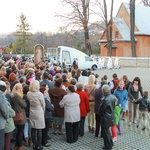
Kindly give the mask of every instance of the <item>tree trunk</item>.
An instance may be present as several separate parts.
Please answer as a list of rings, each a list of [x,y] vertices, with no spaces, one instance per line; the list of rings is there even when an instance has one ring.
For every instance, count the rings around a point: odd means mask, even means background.
[[[85,29],[84,27],[84,31],[85,43],[86,54],[90,56],[92,53],[91,45],[89,39],[89,34],[87,26]]]
[[[113,27],[112,29],[113,16],[113,5],[114,1],[112,0],[111,9],[111,13],[110,18],[111,16],[110,21],[110,39],[109,52],[109,56],[112,56],[112,42],[113,44],[112,39],[112,33]]]
[[[142,0],[142,1],[144,5],[145,6],[146,6],[150,7],[150,1],[148,0]]]
[[[104,6],[104,15],[105,19],[106,31],[107,44],[108,56],[112,56],[112,25],[113,17],[112,19],[113,9],[113,0],[112,0],[111,9],[111,13],[110,18],[111,16],[110,21],[110,26],[108,29],[108,22],[107,13],[107,9],[106,0],[103,0]]]
[[[92,50],[90,40],[89,35],[88,31],[89,32],[88,28],[90,11],[89,8],[90,0],[63,0],[63,2],[67,7],[67,5],[71,7],[72,9],[70,13],[65,15],[63,15],[61,14],[56,16],[60,17],[65,19],[63,20],[69,22],[68,26],[72,26],[73,27],[72,29],[77,26],[80,27],[82,26],[84,31],[84,35],[85,45],[86,52],[89,56],[90,55],[92,54]]]
[[[90,45],[89,34],[88,24],[89,20],[89,0],[82,0],[83,15],[84,16],[83,19],[83,24],[84,32],[85,44],[86,54],[90,56],[92,54],[91,43]]]
[[[104,6],[104,16],[105,20],[106,32],[107,46],[106,46],[108,53],[108,55],[110,55],[109,52],[109,34],[108,25],[107,12],[107,7],[106,2],[107,1],[103,0]]]
[[[132,57],[136,57],[136,48],[135,43],[136,45],[135,40],[134,34],[135,20],[135,0],[130,0],[130,26],[131,24],[130,31],[130,35],[131,43]]]

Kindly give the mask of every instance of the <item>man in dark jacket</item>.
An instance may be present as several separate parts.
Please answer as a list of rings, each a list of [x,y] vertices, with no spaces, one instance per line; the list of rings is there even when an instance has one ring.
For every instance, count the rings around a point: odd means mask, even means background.
[[[76,64],[76,59],[74,57],[73,63],[73,67],[75,70]]]
[[[40,85],[48,85],[49,91],[49,95],[50,93],[50,89],[54,87],[54,83],[48,80],[49,74],[46,70],[43,74],[42,78],[44,79],[40,82]]]
[[[42,129],[42,146],[48,147],[51,146],[48,142],[48,137],[49,127],[51,123],[52,115],[52,114],[54,110],[54,108],[50,101],[47,99],[46,92],[46,86],[44,87],[45,86],[40,86],[40,92],[44,94],[43,95],[45,100],[45,127],[46,128]]]
[[[102,81],[101,84],[101,86],[97,89],[95,91],[95,109],[94,107],[95,114],[96,126],[95,133],[95,137],[98,137],[100,129],[101,123],[99,113],[99,106],[101,105],[102,101],[102,95],[103,97],[102,89],[103,85],[107,84],[107,82],[106,81]]]
[[[109,127],[113,126],[114,124],[114,113],[113,113],[115,106],[116,97],[113,95],[111,93],[110,87],[108,85],[104,85],[102,88],[102,92],[104,96],[103,101],[102,99],[102,104],[100,105],[99,114],[101,118],[101,122],[102,136],[104,140],[104,145],[103,149],[107,150],[111,150],[113,145],[113,143],[110,131],[109,132]]]
[[[149,94],[148,91],[144,91],[143,93],[143,97],[138,99],[132,102],[136,103],[134,104],[139,104],[139,118],[137,124],[137,129],[139,126],[139,124],[142,118],[143,118],[143,120],[142,124],[144,124],[144,125],[142,129],[143,130],[145,130],[147,125],[148,112],[150,109],[150,99],[148,97]]]

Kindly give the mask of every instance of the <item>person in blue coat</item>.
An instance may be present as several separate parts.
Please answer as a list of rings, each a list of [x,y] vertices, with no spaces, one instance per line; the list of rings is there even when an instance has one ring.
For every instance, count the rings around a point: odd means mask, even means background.
[[[118,105],[121,105],[122,110],[123,110],[128,99],[128,93],[126,89],[124,87],[124,81],[122,80],[120,80],[119,84],[115,91],[114,90],[114,95],[117,97],[118,101]],[[121,120],[122,112],[121,110],[119,122],[117,127],[118,129],[118,133],[121,134],[122,133]]]

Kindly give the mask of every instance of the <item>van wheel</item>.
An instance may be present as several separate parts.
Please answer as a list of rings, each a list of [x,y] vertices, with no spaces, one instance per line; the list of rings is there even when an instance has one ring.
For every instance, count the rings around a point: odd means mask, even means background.
[[[92,67],[92,70],[96,70],[97,68],[96,64],[95,66],[94,64]]]

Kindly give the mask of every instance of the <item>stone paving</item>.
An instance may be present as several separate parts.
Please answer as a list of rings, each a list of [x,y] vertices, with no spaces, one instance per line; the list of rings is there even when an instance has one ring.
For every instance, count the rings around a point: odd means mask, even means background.
[[[114,143],[113,150],[150,150],[150,126],[149,124],[145,131],[140,130],[142,129],[141,124],[138,129],[134,123],[130,126],[128,126],[128,120],[126,117],[125,121],[122,121],[123,133],[124,134],[118,135],[118,140]],[[85,132],[85,133],[84,137],[79,137],[79,139],[76,143],[70,144],[67,143],[65,138],[65,134],[64,135],[54,135],[52,129],[50,129],[49,135],[51,138],[48,142],[52,145],[48,148],[44,147],[44,150],[102,150],[103,144],[103,139],[99,137],[98,138],[94,137],[94,134],[88,132],[87,121],[86,119]],[[112,73],[117,73],[119,78],[123,76],[123,75],[127,75],[131,81],[132,81],[135,76],[136,76],[140,77],[142,85],[144,90],[148,90],[150,93],[150,69],[148,68],[123,68],[116,70],[117,69],[109,70],[106,69],[94,71],[94,73],[98,73],[100,77],[99,76],[99,80],[103,75],[107,75],[109,80],[113,79],[112,78]],[[30,150],[31,148],[24,147],[25,149],[26,150]],[[150,116],[147,121],[150,122]],[[65,130],[63,126],[64,132],[64,134]]]

